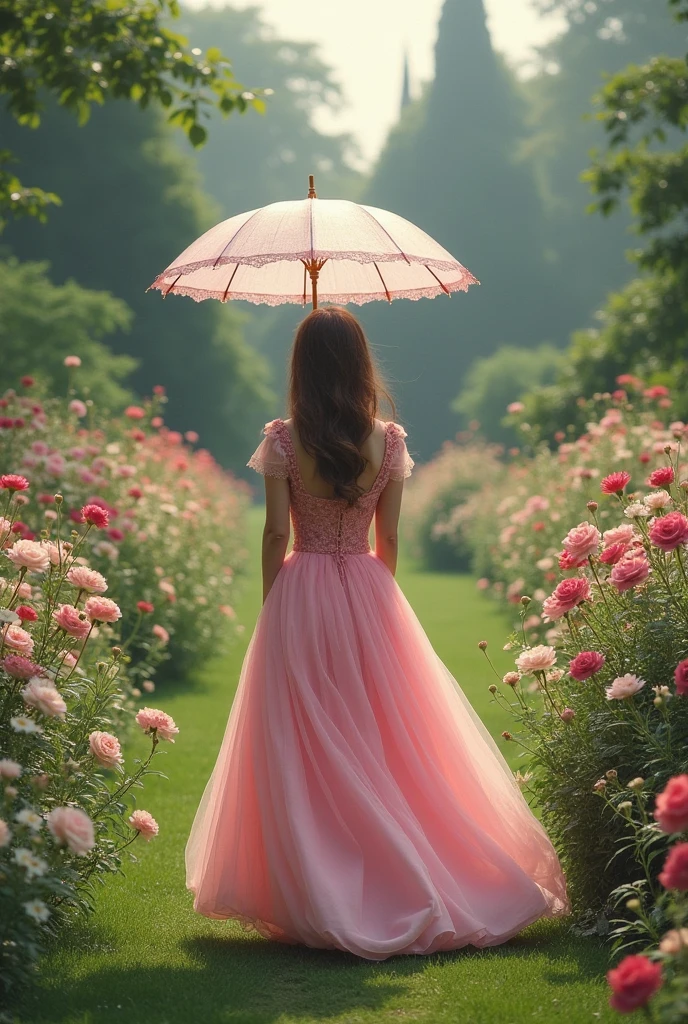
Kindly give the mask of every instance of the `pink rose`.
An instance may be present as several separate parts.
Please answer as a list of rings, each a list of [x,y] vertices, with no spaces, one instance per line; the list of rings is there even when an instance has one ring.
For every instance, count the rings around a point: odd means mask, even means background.
[[[152,634],[162,642],[160,643],[167,644],[170,638],[167,630],[161,625],[155,624],[152,628]]]
[[[91,752],[96,760],[105,767],[112,768],[122,763],[123,759],[119,740],[114,736],[106,732],[98,731],[90,732],[89,739],[89,745]]]
[[[98,596],[92,596],[87,599],[84,608],[85,613],[92,622],[97,622],[112,623],[121,618],[121,611],[118,605],[110,599]]]
[[[5,553],[16,568],[23,569],[33,572],[46,572],[50,566],[50,560],[48,554],[40,543],[32,540],[17,540]]]
[[[604,532],[603,537],[604,545],[608,547],[618,544],[628,544],[633,540],[635,532],[632,524],[622,524],[622,525],[612,528]]]
[[[675,845],[670,849],[659,877],[659,881],[665,888],[683,891],[688,891],[688,842],[683,842]]]
[[[64,363],[65,367],[72,368],[77,368],[81,366],[81,360],[79,356],[74,355],[70,355],[64,358]]]
[[[688,696],[688,659],[685,659],[676,666],[674,677],[676,689],[676,694],[684,696]]]
[[[607,973],[607,979],[612,991],[610,1002],[611,1007],[621,1013],[629,1013],[647,1005],[652,996],[661,988],[663,979],[661,965],[650,961],[647,957],[640,955],[627,955],[618,966]]]
[[[22,766],[17,762],[7,758],[2,758],[0,761],[0,778],[12,779],[16,779],[20,777],[22,773]]]
[[[551,596],[562,611],[562,614],[571,610],[583,601],[590,600],[592,596],[589,581],[584,577],[572,577],[563,580],[558,584]]]
[[[609,577],[610,581],[620,594],[645,582],[650,574],[650,564],[644,555],[640,557],[626,556],[613,567]]]
[[[21,691],[21,695],[26,705],[35,708],[48,717],[58,717],[63,718],[67,708],[65,702],[51,679],[44,677],[32,677],[27,684]]]
[[[619,562],[628,550],[628,546],[623,543],[615,543],[604,548],[599,557],[601,562],[610,565],[614,565]]]
[[[69,404],[69,411],[71,412],[79,418],[84,418],[87,414],[87,407],[84,402],[78,399],[74,399]]]
[[[107,590],[107,583],[104,577],[100,573],[93,569],[85,566],[76,565],[71,567],[67,573],[66,578],[70,583],[79,589],[92,593],[102,594]]]
[[[85,639],[88,635],[90,631],[91,625],[90,621],[82,616],[82,613],[71,605],[63,604],[58,607],[53,613],[53,618],[60,628],[70,635],[78,639]]]
[[[549,669],[556,663],[556,653],[553,647],[541,645],[531,648],[526,648],[516,659],[516,664],[520,672],[528,674]]]
[[[48,827],[58,844],[67,846],[75,855],[84,856],[95,846],[95,837],[93,823],[87,813],[76,807],[65,806],[55,808],[48,814],[47,821]]]
[[[615,679],[610,686],[606,688],[606,696],[608,700],[616,700],[627,699],[634,695],[645,686],[645,681],[634,674],[629,673]]]
[[[129,818],[129,823],[133,829],[140,833],[144,840],[149,841],[159,834],[159,825],[150,813],[145,810],[135,810]]]
[[[32,654],[34,647],[34,642],[30,634],[20,626],[13,623],[6,626],[1,634],[2,642],[8,647],[19,652],[22,655],[28,657]]]
[[[665,552],[670,552],[683,545],[688,543],[688,519],[681,512],[672,512],[657,518],[650,529],[649,535],[651,543]]]
[[[589,651],[585,651],[580,653],[572,659],[569,665],[569,671],[571,676],[578,681],[585,681],[595,674],[602,668],[605,663],[605,656],[597,652]]]
[[[37,676],[42,674],[44,670],[39,666],[22,656],[18,655],[8,655],[0,661],[0,667],[11,676],[16,679],[27,680],[33,676]]]
[[[656,797],[654,817],[663,831],[671,834],[682,832],[688,829],[688,774],[683,774],[670,778],[663,791]]]
[[[560,604],[555,595],[550,595],[543,603],[543,615],[546,619],[554,621],[564,616],[567,610]]]
[[[147,733],[151,734],[155,733],[159,739],[175,742],[173,737],[179,733],[179,730],[170,716],[161,710],[145,707],[136,714],[136,723]]]
[[[66,565],[71,562],[71,555],[72,545],[68,542],[61,542],[60,545],[52,541],[47,540],[41,542],[41,546],[47,554],[50,561],[53,566]]]
[[[572,559],[576,561],[581,561],[597,551],[602,537],[596,527],[588,522],[584,522],[569,531],[562,543],[564,548]]]

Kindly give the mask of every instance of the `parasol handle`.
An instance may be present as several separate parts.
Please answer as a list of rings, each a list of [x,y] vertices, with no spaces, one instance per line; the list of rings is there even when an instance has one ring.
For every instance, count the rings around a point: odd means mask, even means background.
[[[312,289],[312,308],[317,310],[318,304],[317,288],[319,273],[323,263],[314,260],[310,260],[305,264],[310,277]],[[309,185],[307,198],[312,199],[317,198],[314,181],[314,175],[310,174],[308,178]]]

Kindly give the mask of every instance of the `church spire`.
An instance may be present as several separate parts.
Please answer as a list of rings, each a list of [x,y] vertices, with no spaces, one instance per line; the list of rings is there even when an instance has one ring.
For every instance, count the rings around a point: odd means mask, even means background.
[[[401,102],[401,111],[411,104],[412,100],[410,85],[410,72],[409,65],[408,50],[405,49],[403,63],[403,78]]]

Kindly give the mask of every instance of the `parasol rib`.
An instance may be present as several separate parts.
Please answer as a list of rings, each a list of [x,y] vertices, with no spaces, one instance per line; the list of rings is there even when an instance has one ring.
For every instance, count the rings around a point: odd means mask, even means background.
[[[386,234],[389,239],[410,266],[411,262],[407,255],[388,231],[375,216],[362,206],[359,208]]]
[[[229,247],[236,239],[241,232],[261,211],[261,209],[256,209],[244,222],[237,230],[227,243],[213,264],[213,269],[215,269]]]
[[[379,266],[375,261],[374,265],[380,278],[380,280],[383,286],[387,300],[387,301],[391,303],[392,299],[391,295],[389,291],[382,275]]]
[[[183,275],[180,272],[167,290],[163,295],[163,298],[166,298],[168,294],[170,294],[176,284]]]
[[[230,277],[229,281],[222,298],[221,301],[224,302],[226,301],[231,285],[236,274],[239,268],[239,264],[237,263]]]
[[[444,283],[440,280],[431,268],[426,264],[424,264],[425,267],[441,287],[444,293],[451,297],[451,293]]]

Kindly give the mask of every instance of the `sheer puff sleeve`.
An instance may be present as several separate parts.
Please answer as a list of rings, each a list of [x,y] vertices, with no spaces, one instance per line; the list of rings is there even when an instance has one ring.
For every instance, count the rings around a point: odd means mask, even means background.
[[[265,437],[246,465],[262,475],[285,479],[289,477],[287,456],[280,440],[276,419],[265,424],[263,431]]]
[[[409,453],[404,439],[408,435],[400,424],[392,423],[390,427],[395,439],[395,445],[390,464],[390,479],[399,481],[409,477],[415,464]]]

